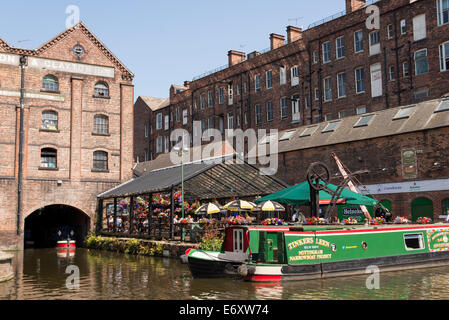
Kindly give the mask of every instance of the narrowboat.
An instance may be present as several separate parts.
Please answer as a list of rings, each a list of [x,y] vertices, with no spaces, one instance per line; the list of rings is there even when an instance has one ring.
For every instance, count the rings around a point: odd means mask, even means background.
[[[367,267],[376,266],[382,272],[419,268],[442,266],[449,263],[449,223],[428,225],[382,225],[360,226],[297,226],[291,227],[286,230],[268,230],[249,227],[249,259],[238,267],[239,274],[247,281],[266,282],[273,282],[293,280],[302,280],[366,274]]]

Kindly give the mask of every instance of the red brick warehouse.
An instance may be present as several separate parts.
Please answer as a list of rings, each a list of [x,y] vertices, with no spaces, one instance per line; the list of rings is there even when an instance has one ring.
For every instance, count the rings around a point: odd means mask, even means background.
[[[94,225],[98,194],[132,178],[133,152],[132,140],[134,91],[132,81],[134,76],[87,28],[83,23],[79,23],[34,50],[13,48],[0,39],[0,143],[2,150],[0,158],[0,248],[22,248],[25,240],[42,245],[50,238],[54,240],[57,225],[69,225],[74,227],[76,240],[81,240]]]

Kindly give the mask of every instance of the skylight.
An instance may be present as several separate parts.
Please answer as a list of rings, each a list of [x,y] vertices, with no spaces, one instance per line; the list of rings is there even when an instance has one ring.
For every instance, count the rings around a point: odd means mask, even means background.
[[[330,122],[327,126],[322,132],[323,133],[329,132],[333,132],[337,127],[341,121],[333,121],[335,122]]]
[[[448,111],[449,109],[449,99],[447,100],[443,100],[440,104],[435,112],[437,112]]]
[[[355,126],[353,127],[355,128],[359,127],[368,126],[369,124],[369,123],[374,116],[373,114],[370,115],[362,116]]]
[[[415,106],[408,106],[410,107],[401,108],[398,112],[393,119],[394,120],[409,118],[413,112],[415,108]]]
[[[312,135],[316,130],[317,130],[318,126],[314,126],[306,128],[300,136],[300,137],[304,137]]]
[[[275,137],[276,139],[276,135],[268,135],[264,137],[259,143],[260,144],[267,144],[271,142]]]
[[[290,139],[296,131],[288,131],[278,140],[281,141],[290,140]]]

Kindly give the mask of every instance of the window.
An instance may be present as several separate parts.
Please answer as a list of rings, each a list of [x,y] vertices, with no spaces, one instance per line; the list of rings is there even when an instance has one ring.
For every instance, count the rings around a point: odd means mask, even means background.
[[[448,71],[449,69],[449,42],[447,42],[442,44],[441,44],[439,48],[440,48],[440,70],[443,71]]]
[[[255,78],[255,92],[257,93],[261,91],[260,76],[261,75],[256,75]]]
[[[181,115],[180,114],[180,109],[178,106],[176,109],[176,122],[180,122]]]
[[[416,51],[414,55],[415,61],[415,74],[418,75],[425,74],[429,72],[428,66],[427,49],[421,49],[423,50]]]
[[[426,18],[425,14],[423,14],[417,16],[413,18],[413,31],[414,41],[418,41],[426,38]]]
[[[320,99],[319,88],[315,88],[314,90],[315,100],[318,101]]]
[[[98,170],[108,170],[108,156],[107,152],[101,151],[95,151],[93,154],[93,169]]]
[[[393,119],[394,120],[405,119],[409,118],[415,109],[415,106],[408,106],[410,107],[401,108],[398,112]]]
[[[270,102],[267,102],[267,121],[269,121],[269,122],[274,120],[274,115],[273,104],[270,100]]]
[[[288,99],[284,97],[285,98],[282,98],[280,103],[281,105],[280,112],[281,110],[281,119],[283,119],[287,117],[288,107]]]
[[[442,211],[442,215],[446,216],[449,215],[449,198],[442,200],[441,205]]]
[[[292,103],[292,122],[299,122],[301,118],[300,115],[300,103],[298,94],[291,97]]]
[[[227,117],[228,123],[228,129],[234,129],[234,118],[233,113],[228,113]]]
[[[356,93],[361,93],[365,92],[365,81],[364,68],[359,68],[355,70],[356,91]]]
[[[435,112],[437,112],[448,111],[449,109],[449,100],[443,100],[440,104]]]
[[[336,127],[337,128],[341,121],[340,120],[338,121],[330,122],[322,132],[323,133],[331,132],[335,131]]]
[[[392,39],[393,37],[393,24],[392,26],[391,24],[387,26],[387,35],[388,39]]]
[[[332,120],[332,114],[326,114],[325,117],[325,121],[329,121]]]
[[[374,31],[369,34],[370,51],[370,55],[380,54],[380,31]]]
[[[449,23],[449,0],[437,0],[437,9],[438,25],[440,26]]]
[[[206,127],[206,120],[202,119],[201,122],[201,132],[203,133],[205,132],[207,128]]]
[[[169,124],[170,118],[167,114],[165,117],[165,122],[164,120],[165,125],[164,129],[167,130],[169,130]]]
[[[94,96],[97,97],[109,97],[109,88],[107,84],[103,82],[98,82],[94,87]]]
[[[208,107],[213,107],[213,93],[212,91],[208,91]]]
[[[270,70],[266,72],[266,87],[267,89],[271,89],[272,87],[272,71]]]
[[[167,135],[165,138],[164,136],[164,153],[169,153],[170,149],[170,139]]]
[[[156,130],[158,130],[162,129],[163,117],[163,116],[160,112],[158,115],[157,113],[156,120]]]
[[[59,85],[58,80],[55,76],[51,75],[46,75],[43,79],[43,90],[49,91],[56,92],[59,90]]]
[[[305,129],[300,136],[301,137],[305,137],[310,136],[317,130],[318,126],[319,125],[314,125],[316,126],[312,126]],[[317,122],[319,122],[318,120]]]
[[[419,233],[420,234],[404,234],[404,239],[405,247],[407,251],[414,250],[421,250],[425,248],[423,234]]]
[[[239,96],[241,95],[241,88],[240,84],[237,84],[236,87],[236,95]]]
[[[309,96],[305,96],[304,99],[304,109],[308,109],[309,107]]]
[[[360,106],[362,107],[357,107],[356,110],[356,114],[358,115],[366,113],[366,107],[364,106]]]
[[[49,148],[45,148],[41,150],[41,165],[40,163],[41,168],[53,168],[53,169],[57,168],[57,150],[55,149]]]
[[[93,132],[96,134],[102,134],[106,135],[109,133],[108,126],[108,117],[104,115],[95,115],[94,118]]]
[[[283,141],[290,140],[293,135],[294,135],[296,131],[294,130],[292,131],[288,131],[283,135],[282,136],[279,140],[279,141]]]
[[[346,111],[341,111],[339,112],[338,113],[338,118],[340,119],[346,117],[347,114]]]
[[[183,111],[183,125],[186,125],[188,121],[188,111],[189,110],[185,109]]]
[[[314,52],[313,50],[312,56],[313,60],[313,64],[316,64],[318,61],[318,55],[316,49]]]
[[[210,129],[214,129],[214,117],[210,117],[208,120],[208,128]]]
[[[324,94],[324,101],[331,101],[332,99],[332,92],[331,81],[331,77],[328,77],[323,80]]]
[[[394,66],[390,66],[389,69],[389,77],[390,81],[394,81],[395,79],[395,68]]]
[[[362,52],[363,50],[363,32],[364,31],[360,30],[354,33],[354,52],[357,53]]]
[[[403,62],[402,67],[402,71],[403,77],[405,77],[409,76],[409,66],[407,62]]]
[[[206,101],[206,96],[205,94],[201,94],[200,97],[200,109],[205,109]]]
[[[295,86],[299,84],[299,70],[298,66],[295,66],[291,68],[291,86]]]
[[[415,97],[415,99],[423,99],[428,97],[429,95],[429,89],[427,88],[423,88],[419,89],[416,89],[414,93]]]
[[[231,84],[229,85],[228,86],[228,105],[233,105],[233,85]]]
[[[345,55],[345,46],[344,37],[340,37],[336,39],[336,58],[339,59],[344,57]]]
[[[261,124],[262,120],[262,109],[261,105],[256,105],[255,108],[255,121],[256,125],[257,125]]]
[[[224,102],[224,88],[222,87],[220,88],[219,89],[219,104],[223,104]]]
[[[57,112],[48,110],[49,111],[43,111],[42,114],[42,129],[46,130],[57,131],[58,129],[58,114]]]
[[[327,63],[331,61],[331,41],[330,43],[329,41],[322,44],[323,58],[323,63]]]
[[[280,67],[280,85],[285,85],[287,81],[286,67]]]
[[[355,128],[359,127],[368,126],[369,124],[369,123],[374,116],[375,115],[365,115],[367,116],[362,116],[359,120],[354,127]]]
[[[338,93],[338,97],[341,98],[346,97],[346,75],[345,73],[341,73],[337,75],[337,81]]]
[[[407,31],[406,20],[401,20],[400,23],[400,29],[401,35],[405,35]]]

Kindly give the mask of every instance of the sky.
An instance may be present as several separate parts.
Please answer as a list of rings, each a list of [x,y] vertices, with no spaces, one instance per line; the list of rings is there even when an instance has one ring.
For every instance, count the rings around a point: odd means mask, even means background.
[[[270,47],[269,36],[272,32],[286,36],[286,26],[291,25],[306,28],[312,23],[344,10],[345,0],[275,0],[230,0],[224,1],[208,0],[182,1],[178,0],[164,1],[122,0],[118,1],[106,0],[42,0],[35,1],[10,1],[3,3],[0,12],[0,37],[12,46],[29,49],[35,49],[66,29],[66,22],[72,12],[66,13],[68,7],[73,4],[79,8],[80,19],[112,52],[124,65],[134,73],[135,96],[150,96],[164,98],[169,97],[169,89],[172,84],[182,85],[185,80],[191,80],[196,76],[208,71],[227,64],[227,52],[232,49],[248,53]]]

